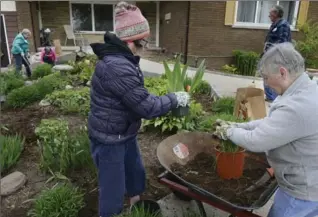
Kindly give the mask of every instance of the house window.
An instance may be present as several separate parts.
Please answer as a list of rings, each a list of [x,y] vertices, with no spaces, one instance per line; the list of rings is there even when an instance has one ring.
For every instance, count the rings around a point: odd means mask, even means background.
[[[299,1],[238,1],[236,7],[236,20],[235,24],[243,25],[262,26],[270,26],[271,22],[268,16],[271,8],[276,4],[282,6],[284,9],[284,17],[290,24],[295,27],[298,14]]]
[[[113,31],[114,22],[113,15],[113,5],[109,4],[105,4],[77,3],[71,3],[71,11],[73,28],[78,31],[89,32],[98,32]]]

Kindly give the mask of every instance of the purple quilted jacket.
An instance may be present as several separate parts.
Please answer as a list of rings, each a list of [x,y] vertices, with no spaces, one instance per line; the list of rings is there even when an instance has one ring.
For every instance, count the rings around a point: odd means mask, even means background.
[[[112,33],[106,33],[104,37],[105,43],[93,43],[91,46],[94,52],[100,59],[96,66],[92,79],[91,86],[91,93],[90,112],[88,120],[88,129],[90,138],[107,145],[108,144],[115,144],[122,143],[136,135],[141,125],[141,118],[149,119],[157,117],[165,114],[177,106],[177,101],[175,95],[171,93],[160,97],[152,95],[145,89],[143,75],[139,67],[139,57],[133,55],[128,46]]]

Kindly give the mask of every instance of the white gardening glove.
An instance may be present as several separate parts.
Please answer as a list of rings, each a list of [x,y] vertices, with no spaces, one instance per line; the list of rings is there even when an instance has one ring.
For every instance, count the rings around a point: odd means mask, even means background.
[[[176,95],[177,103],[177,107],[185,107],[189,105],[190,103],[190,97],[189,93],[185,92],[175,92],[174,94]]]
[[[223,127],[225,126],[221,127],[223,126],[217,126],[215,131],[214,131],[213,135],[217,136],[219,139],[226,140],[228,139],[227,134],[227,129],[229,129],[229,127]]]

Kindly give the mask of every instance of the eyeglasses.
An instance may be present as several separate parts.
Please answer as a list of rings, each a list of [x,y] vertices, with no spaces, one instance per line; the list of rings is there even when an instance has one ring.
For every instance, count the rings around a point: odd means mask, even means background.
[[[146,47],[148,43],[148,41],[144,39],[140,39],[142,40],[136,40],[132,42],[135,44],[136,47],[142,48],[140,47]]]

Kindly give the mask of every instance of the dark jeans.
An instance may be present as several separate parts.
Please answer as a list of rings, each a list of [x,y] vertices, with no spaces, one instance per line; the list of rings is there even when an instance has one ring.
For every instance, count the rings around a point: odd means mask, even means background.
[[[143,193],[145,189],[145,184],[146,178],[144,166],[141,157],[136,136],[130,140],[122,144],[112,145],[108,144],[104,144],[94,141],[94,139],[90,138],[91,144],[91,150],[93,159],[98,170],[99,194],[99,216],[104,217],[111,217],[118,214],[123,210],[123,206],[125,194],[129,197],[137,196]]]
[[[20,54],[13,54],[15,60],[16,70],[17,73],[21,72],[22,68],[22,63],[25,66],[27,75],[29,78],[31,75],[31,71],[29,63],[24,59],[25,58],[27,57],[24,57],[23,59],[22,55]]]
[[[53,66],[55,65],[54,61],[50,58],[46,56],[43,57],[43,62],[49,64]]]

